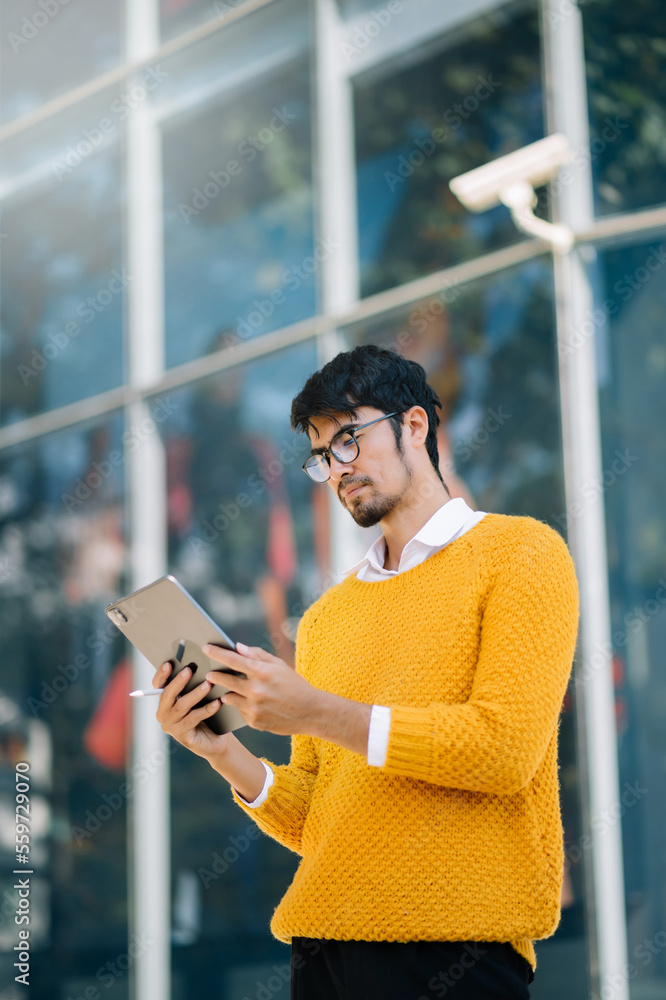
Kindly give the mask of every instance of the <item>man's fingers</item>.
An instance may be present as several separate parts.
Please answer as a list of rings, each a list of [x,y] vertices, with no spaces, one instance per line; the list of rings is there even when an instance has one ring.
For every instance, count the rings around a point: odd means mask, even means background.
[[[157,719],[162,726],[163,730],[175,736],[180,729],[185,733],[195,728],[199,721],[208,716],[208,703],[199,709],[195,708],[203,696],[209,692],[212,686],[209,682],[204,681],[189,692],[180,696],[170,707],[165,708],[162,704],[166,691],[162,695],[160,699],[160,705],[156,714]],[[182,723],[186,724],[183,730]],[[219,708],[219,699],[215,699],[218,703]],[[203,715],[199,714],[205,710]]]
[[[164,686],[169,675],[172,669],[172,665],[168,660],[159,667],[154,676],[152,682],[152,687],[159,688]]]
[[[220,706],[220,699],[218,698],[196,709],[192,709],[184,718],[171,727],[171,734],[177,739],[185,735],[196,728],[200,723],[210,717]]]
[[[176,704],[176,700],[183,690],[192,674],[191,668],[185,666],[165,688],[160,697],[157,715],[158,721],[162,722],[167,712],[170,712]]]
[[[209,692],[212,686],[210,682],[204,681],[185,694],[183,694],[175,701],[174,709],[177,710],[184,716],[197,705],[201,698]]]
[[[248,684],[250,680],[246,677],[241,677],[221,671],[209,671],[206,676],[207,680],[234,691],[241,692]]]
[[[279,659],[272,654],[260,647],[249,647],[240,642],[236,644],[238,652],[210,644],[202,647],[202,651],[212,659],[234,668],[243,670],[252,664],[247,661],[272,662]]]
[[[243,656],[261,661],[268,662],[279,659],[261,647],[249,647],[242,643],[237,643],[236,645],[238,650]]]
[[[209,644],[202,647],[202,652],[211,659],[224,665],[239,669],[241,664],[245,658],[233,650]]]
[[[222,703],[231,707],[236,707],[246,718],[246,712],[251,709],[251,704],[245,696],[229,690],[220,700]]]

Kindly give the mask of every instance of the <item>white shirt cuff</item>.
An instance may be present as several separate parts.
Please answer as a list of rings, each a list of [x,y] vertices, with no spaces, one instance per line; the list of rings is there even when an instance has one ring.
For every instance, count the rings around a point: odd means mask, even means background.
[[[267,798],[268,792],[274,781],[274,771],[267,765],[265,761],[261,761],[266,771],[266,776],[262,790],[256,798],[251,803],[246,800],[235,790],[238,797],[242,802],[251,808],[258,808]]]
[[[367,761],[368,765],[379,767],[383,767],[385,763],[389,740],[391,713],[390,707],[373,705],[371,713],[368,736]]]

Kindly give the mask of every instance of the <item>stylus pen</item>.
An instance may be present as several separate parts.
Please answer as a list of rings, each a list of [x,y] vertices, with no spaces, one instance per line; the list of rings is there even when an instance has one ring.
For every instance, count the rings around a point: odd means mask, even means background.
[[[159,695],[165,690],[162,688],[143,690],[139,689],[129,692],[130,697],[142,697],[155,695]]]

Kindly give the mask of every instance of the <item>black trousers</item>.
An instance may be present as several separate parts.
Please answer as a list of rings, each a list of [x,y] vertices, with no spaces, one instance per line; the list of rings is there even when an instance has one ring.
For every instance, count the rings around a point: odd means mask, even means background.
[[[491,942],[437,942],[417,941],[404,943],[361,941],[343,941],[293,937],[291,952],[291,1000],[435,1000],[440,997],[449,1000],[530,1000],[529,983],[535,978],[530,964],[507,943]]]

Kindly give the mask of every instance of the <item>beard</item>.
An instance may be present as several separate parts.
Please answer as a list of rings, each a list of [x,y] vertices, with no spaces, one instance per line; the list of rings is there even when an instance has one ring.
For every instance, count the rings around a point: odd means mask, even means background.
[[[351,503],[345,505],[352,517],[359,526],[366,528],[374,526],[390,514],[400,502],[401,496],[375,493],[366,500],[358,499],[357,501],[352,498]]]
[[[403,460],[404,477],[401,489],[397,492],[392,494],[380,493],[372,488],[372,482],[367,480],[356,481],[352,480],[344,484],[346,490],[361,485],[367,486],[371,491],[370,495],[366,499],[359,496],[348,501],[341,501],[356,523],[363,528],[373,527],[385,518],[402,503],[412,480],[412,471]]]

